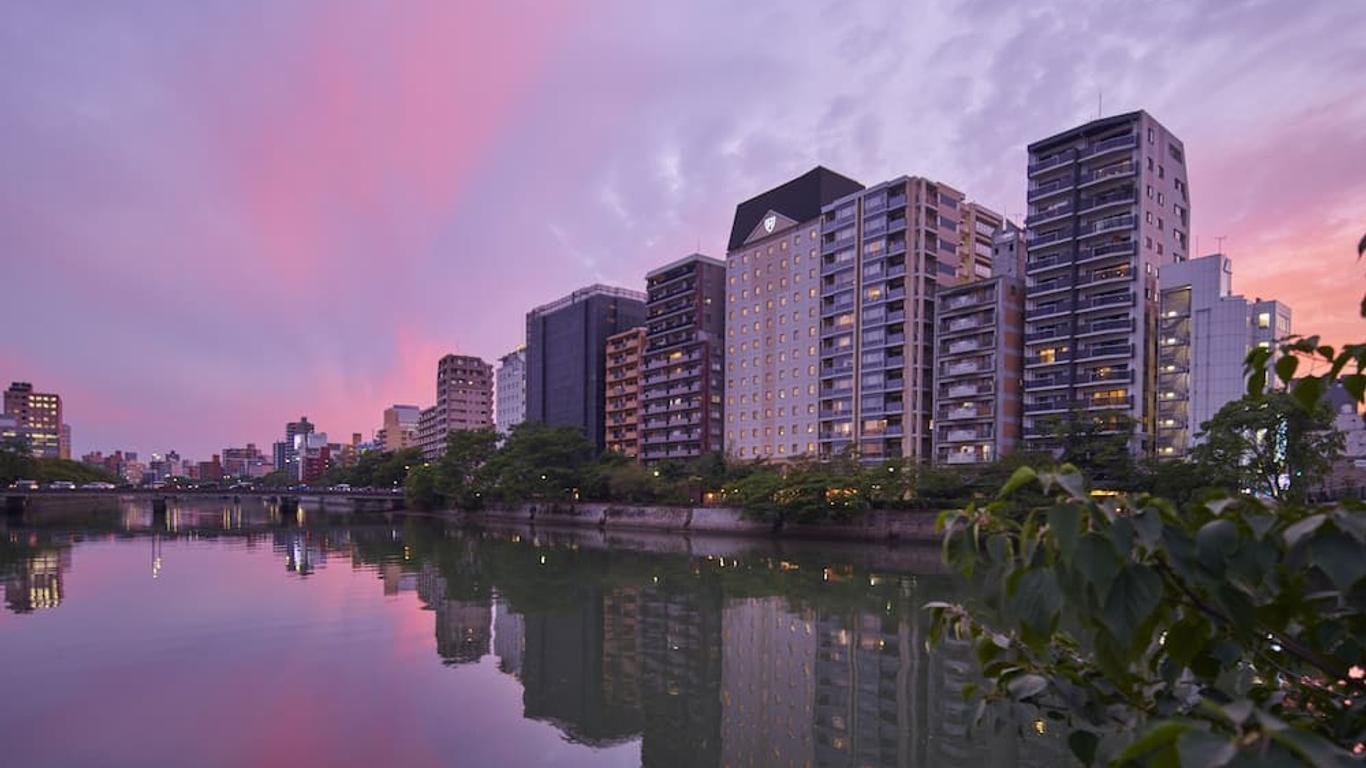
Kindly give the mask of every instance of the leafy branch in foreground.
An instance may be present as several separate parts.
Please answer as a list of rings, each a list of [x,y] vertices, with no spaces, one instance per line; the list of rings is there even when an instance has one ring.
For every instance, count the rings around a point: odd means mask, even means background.
[[[1066,465],[1053,474],[1021,467],[993,502],[942,515],[947,560],[982,584],[980,605],[931,604],[933,639],[948,633],[972,640],[987,683],[971,693],[987,706],[1030,709],[1070,726],[1069,746],[1082,763],[1209,766],[1294,763],[1333,765],[1350,761],[1366,730],[1366,512],[1354,505],[1315,510],[1272,509],[1254,498],[1226,496],[1195,504],[1183,512],[1155,496],[1092,498],[1080,473]],[[1053,496],[1052,505],[1020,515],[1011,496],[1034,484]]]
[[[1312,336],[1284,339],[1278,358],[1271,349],[1256,348],[1247,358],[1249,398],[1220,413],[1230,436],[1262,435],[1250,443],[1230,438],[1204,449],[1205,459],[1249,488],[1258,475],[1271,502],[1230,491],[1211,491],[1181,507],[1150,493],[1102,497],[1091,492],[1082,473],[1068,464],[1051,473],[1021,466],[993,500],[939,516],[946,560],[981,586],[973,604],[930,603],[932,642],[949,634],[972,641],[984,682],[963,692],[978,701],[980,723],[987,709],[998,708],[1020,723],[1037,714],[1067,724],[1071,751],[1083,765],[1211,766],[1360,765],[1366,760],[1366,508],[1356,502],[1310,507],[1292,475],[1313,475],[1342,439],[1325,432],[1321,400],[1335,380],[1360,404],[1366,401],[1366,342],[1335,348]],[[1040,488],[1050,500],[1021,503],[1022,491]],[[1272,374],[1284,385],[1288,395],[1267,392]],[[1357,257],[1366,256],[1366,238],[1362,238]],[[1270,450],[1259,466],[1258,450]]]

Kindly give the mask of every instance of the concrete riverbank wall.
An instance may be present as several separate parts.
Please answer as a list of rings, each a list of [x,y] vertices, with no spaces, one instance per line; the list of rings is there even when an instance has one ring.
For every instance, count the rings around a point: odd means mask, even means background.
[[[763,521],[749,518],[737,507],[687,507],[583,503],[561,504],[529,503],[521,505],[491,508],[474,512],[450,511],[449,515],[466,522],[477,523],[485,521],[547,526],[710,534],[839,541],[939,543],[943,537],[934,531],[935,511],[927,510],[869,511],[845,523],[800,524],[788,521]]]

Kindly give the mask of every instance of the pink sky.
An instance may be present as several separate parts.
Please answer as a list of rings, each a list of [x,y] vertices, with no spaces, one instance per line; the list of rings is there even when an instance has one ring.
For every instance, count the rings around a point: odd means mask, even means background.
[[[1346,342],[1366,330],[1353,311],[1364,285],[1353,247],[1366,227],[1366,16],[1353,1],[1021,4],[989,0],[954,3],[565,3],[534,1],[467,4],[432,2],[299,4],[232,2],[87,4],[10,3],[0,10],[0,233],[0,380],[22,379],[63,394],[77,449],[176,450],[195,457],[249,441],[267,445],[303,413],[336,438],[373,431],[389,403],[430,404],[437,356],[453,351],[495,358],[521,342],[525,310],[594,281],[641,287],[646,270],[698,248],[720,256],[736,202],[820,163],[870,184],[905,173],[936,177],[1018,218],[1024,208],[1025,144],[1095,116],[1100,89],[1106,114],[1147,108],[1186,144],[1199,253],[1214,251],[1217,236],[1235,264],[1235,291],[1289,302],[1298,328]]]

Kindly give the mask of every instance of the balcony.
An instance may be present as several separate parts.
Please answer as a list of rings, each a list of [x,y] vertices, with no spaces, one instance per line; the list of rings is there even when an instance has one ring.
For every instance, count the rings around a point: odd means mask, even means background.
[[[950,334],[976,330],[990,325],[990,321],[984,321],[976,315],[968,315],[968,316],[951,319],[946,323],[945,332]]]
[[[1136,166],[1131,162],[1125,162],[1090,171],[1085,171],[1080,176],[1080,186],[1085,187],[1107,181],[1125,178],[1134,176]]]
[[[993,417],[992,408],[986,405],[966,405],[946,409],[940,412],[940,419],[944,421],[953,421],[985,419]]]
[[[1037,233],[1031,230],[1027,241],[1028,247],[1036,247],[1054,243],[1059,243],[1073,238],[1073,234],[1065,227],[1048,232],[1042,233]]]
[[[1064,322],[1035,332],[1026,334],[1025,339],[1026,343],[1030,343],[1054,339],[1065,338],[1069,333],[1068,323]]]
[[[1035,185],[1028,190],[1027,197],[1027,201],[1031,203],[1043,198],[1072,189],[1074,186],[1074,180],[1069,176],[1054,179],[1044,183]]]
[[[963,376],[984,373],[993,370],[987,361],[979,359],[955,362],[946,365],[941,369],[944,376],[949,377]]]
[[[1079,250],[1077,264],[1085,263],[1094,260],[1113,257],[1121,255],[1134,255],[1137,251],[1137,242],[1124,242],[1120,243],[1113,243]]]
[[[1131,281],[1135,278],[1136,273],[1130,265],[1120,268],[1107,268],[1094,271],[1081,277],[1077,283],[1082,286],[1091,286],[1101,284],[1112,284]]]
[[[1073,163],[1076,159],[1076,151],[1072,149],[1067,149],[1029,164],[1027,168],[1028,175],[1032,176]]]
[[[1068,216],[1073,212],[1073,204],[1069,201],[1065,201],[1060,203],[1049,206],[1030,215],[1026,219],[1025,223],[1027,227],[1034,227],[1040,224]]]
[[[1082,157],[1087,159],[1124,149],[1133,149],[1137,144],[1137,137],[1135,133],[1104,140],[1092,145],[1084,150]]]
[[[975,450],[971,451],[950,451],[943,458],[942,463],[949,465],[963,465],[985,463],[989,462],[990,458],[978,451]]]
[[[1072,302],[1064,301],[1059,301],[1034,307],[1026,310],[1025,316],[1027,320],[1034,320],[1046,317],[1066,314],[1072,310],[1073,306]]]
[[[1134,372],[1130,370],[1118,370],[1103,373],[1098,371],[1092,371],[1081,374],[1077,381],[1077,386],[1119,384],[1131,384],[1134,379]]]
[[[1079,324],[1077,332],[1078,336],[1103,333],[1126,332],[1133,332],[1136,326],[1134,318],[1124,317],[1100,320]]]
[[[1069,410],[1069,403],[1066,397],[1056,397],[1054,398],[1044,399],[1033,402],[1026,402],[1023,407],[1024,413],[1030,415],[1064,412]]]
[[[956,355],[975,352],[989,348],[992,342],[990,335],[984,337],[960,339],[952,342],[941,348],[941,354]]]
[[[1116,307],[1133,306],[1136,302],[1136,293],[1128,291],[1123,292],[1104,294],[1085,299],[1079,300],[1076,305],[1079,312],[1105,308]]]
[[[1025,388],[1031,390],[1040,389],[1044,389],[1069,386],[1069,377],[1063,373],[1052,374],[1025,378],[1024,384]]]
[[[1079,227],[1079,235],[1085,237],[1132,228],[1136,225],[1137,219],[1132,215],[1127,214],[1105,218]]]
[[[1081,399],[1077,401],[1077,405],[1082,408],[1089,410],[1119,408],[1128,408],[1132,407],[1133,399],[1132,395],[1116,396],[1101,396]]]
[[[961,383],[948,386],[941,390],[940,398],[947,398],[956,399],[979,396],[978,395],[992,394],[994,387],[989,383]]]
[[[974,428],[965,428],[959,427],[946,430],[942,435],[942,442],[959,442],[985,440],[990,440],[993,436],[993,431],[991,427],[987,425]]]
[[[1067,266],[1073,263],[1069,254],[1049,254],[1051,255],[1041,257],[1028,259],[1026,263],[1026,273],[1031,274],[1063,266]]]
[[[1133,203],[1136,199],[1136,189],[1131,186],[1083,199],[1079,207],[1079,212],[1083,214],[1090,213],[1112,205]]]
[[[1133,355],[1134,345],[1127,343],[1118,344],[1103,344],[1080,348],[1074,358],[1078,362],[1107,358],[1122,357],[1126,358]]]
[[[1072,287],[1073,283],[1070,277],[1066,276],[1061,276],[1046,280],[1033,282],[1029,287],[1030,296],[1034,296],[1068,289]]]
[[[1072,358],[1070,354],[1066,353],[1057,353],[1050,355],[1025,355],[1025,366],[1030,367],[1044,366],[1060,364],[1070,362]]]

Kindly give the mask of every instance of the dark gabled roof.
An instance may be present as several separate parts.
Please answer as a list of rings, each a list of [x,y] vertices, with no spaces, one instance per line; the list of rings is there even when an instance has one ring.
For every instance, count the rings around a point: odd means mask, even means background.
[[[1115,126],[1128,123],[1140,117],[1145,113],[1141,110],[1097,119],[1061,132],[1029,144],[1027,149],[1031,153],[1060,141],[1070,141],[1080,136],[1108,129]]]
[[[741,203],[737,206],[727,251],[733,251],[741,247],[766,213],[775,211],[798,222],[803,222],[816,218],[820,213],[823,206],[839,198],[864,189],[862,184],[818,165],[810,171],[787,182]]]

